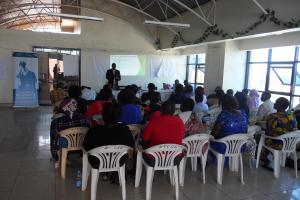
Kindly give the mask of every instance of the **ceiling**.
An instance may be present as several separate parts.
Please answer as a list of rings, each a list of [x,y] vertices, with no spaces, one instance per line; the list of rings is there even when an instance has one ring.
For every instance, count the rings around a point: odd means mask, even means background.
[[[47,16],[47,13],[51,12],[64,13],[70,13],[71,8],[75,9],[84,8],[80,4],[80,0],[0,0],[0,27],[5,28],[10,28],[27,27],[27,29],[33,29],[37,27],[49,25],[49,23],[54,26],[59,26],[60,18]],[[125,7],[136,11],[132,11],[142,14],[145,18],[160,21],[168,21],[171,17],[180,16],[184,12],[188,11],[187,7],[191,9],[199,7],[201,11],[200,6],[209,2],[216,2],[213,0],[179,0],[182,4],[180,5],[174,0],[96,0],[89,0],[92,2],[96,2],[98,6],[91,9],[100,10],[105,13],[104,5],[118,7],[119,10],[125,9]],[[66,9],[63,8],[70,8]]]

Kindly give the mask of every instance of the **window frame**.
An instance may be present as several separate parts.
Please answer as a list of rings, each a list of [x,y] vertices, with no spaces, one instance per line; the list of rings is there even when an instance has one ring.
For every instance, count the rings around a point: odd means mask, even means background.
[[[203,69],[205,70],[206,67],[206,63],[204,62],[199,62],[199,54],[196,54],[196,58],[195,62],[190,62],[190,55],[187,56],[186,67],[186,80],[189,80],[190,76],[193,76],[193,82],[189,82],[189,84],[193,85],[195,89],[198,86],[204,86],[204,81],[203,79],[203,83],[201,82],[197,82],[197,71]],[[195,73],[191,75],[189,72],[190,67],[194,67],[195,69]],[[204,78],[205,80],[205,71],[204,72]]]
[[[296,75],[297,65],[300,65],[299,54],[299,46],[294,46],[295,49],[294,54],[294,60],[292,61],[272,61],[272,53],[273,49],[271,48],[268,49],[268,60],[265,62],[251,62],[251,51],[247,51],[246,62],[246,68],[245,77],[244,88],[248,88],[249,84],[250,66],[252,64],[267,64],[267,71],[266,76],[265,89],[264,91],[269,91],[272,94],[280,95],[289,96],[290,106],[290,108],[294,106],[292,102],[294,102],[294,98],[296,97],[300,97],[300,93],[299,95],[295,94],[295,87],[297,86],[296,81]],[[270,71],[277,67],[272,67],[277,64],[284,64],[291,65],[292,70],[291,77],[290,91],[288,92],[283,92],[274,90],[270,90]],[[259,92],[263,92],[263,91],[259,91]]]

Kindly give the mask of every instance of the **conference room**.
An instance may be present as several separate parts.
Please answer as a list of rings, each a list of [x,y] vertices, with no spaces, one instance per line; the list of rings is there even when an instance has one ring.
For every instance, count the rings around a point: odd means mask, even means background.
[[[257,200],[268,199],[293,200],[300,199],[300,181],[298,177],[300,142],[300,26],[299,0],[293,0],[75,0],[0,0],[0,189],[0,200],[57,200],[61,199],[84,200],[128,199],[132,200],[169,199],[192,200],[200,199],[221,200]]]

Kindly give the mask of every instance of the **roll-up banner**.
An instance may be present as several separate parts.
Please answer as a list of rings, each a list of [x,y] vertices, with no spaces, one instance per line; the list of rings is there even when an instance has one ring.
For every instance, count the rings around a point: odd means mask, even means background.
[[[38,86],[39,88],[38,79],[38,57],[37,53],[29,52],[13,52],[14,80],[14,89],[13,93],[14,97],[14,107],[35,107],[39,106],[38,99]]]

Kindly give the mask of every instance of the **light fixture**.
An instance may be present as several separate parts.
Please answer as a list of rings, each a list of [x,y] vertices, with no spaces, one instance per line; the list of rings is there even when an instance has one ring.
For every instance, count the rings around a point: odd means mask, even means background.
[[[93,21],[101,21],[105,20],[103,18],[95,17],[88,16],[76,15],[69,14],[55,13],[51,12],[46,14],[49,16],[52,16],[65,18],[74,19],[92,20]]]
[[[145,19],[144,24],[150,25],[154,25],[169,26],[179,27],[186,28],[190,28],[190,24],[176,23],[168,22],[154,21],[146,20]]]

